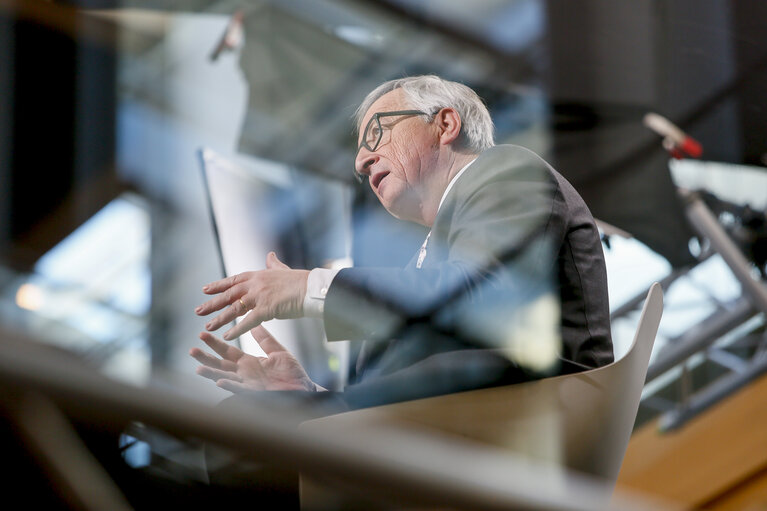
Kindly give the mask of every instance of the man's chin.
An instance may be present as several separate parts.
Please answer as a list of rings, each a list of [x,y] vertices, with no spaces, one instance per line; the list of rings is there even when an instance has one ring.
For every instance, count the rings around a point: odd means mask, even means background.
[[[410,204],[405,207],[396,203],[387,206],[384,204],[385,209],[394,217],[399,220],[413,222],[423,224],[423,220],[421,218],[420,209]]]
[[[379,201],[387,211],[392,216],[400,220],[422,223],[420,205],[417,194],[404,192],[399,194],[389,193],[384,196],[377,195]],[[391,192],[394,190],[388,190]]]

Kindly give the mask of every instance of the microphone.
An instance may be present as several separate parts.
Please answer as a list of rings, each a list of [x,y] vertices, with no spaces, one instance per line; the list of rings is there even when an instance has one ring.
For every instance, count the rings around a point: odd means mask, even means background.
[[[699,158],[702,154],[702,147],[699,142],[687,134],[663,116],[650,112],[645,115],[643,121],[646,126],[664,138],[662,143],[664,148],[676,159],[682,159],[686,157]]]
[[[210,60],[215,62],[223,52],[233,50],[242,42],[243,36],[243,26],[242,26],[244,14],[245,14],[243,10],[238,10],[232,16],[223,34],[210,55]]]

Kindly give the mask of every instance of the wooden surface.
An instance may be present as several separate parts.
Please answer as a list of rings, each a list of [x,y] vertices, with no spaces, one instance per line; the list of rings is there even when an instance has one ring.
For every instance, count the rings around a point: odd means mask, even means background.
[[[713,500],[706,503],[705,508],[714,511],[762,511],[767,510],[767,467],[748,479],[731,488],[725,493]]]
[[[689,509],[767,509],[767,376],[764,376],[739,392],[700,415],[676,431],[665,433],[659,431],[655,421],[635,432],[630,441],[618,479],[618,486],[631,488],[669,499]]]

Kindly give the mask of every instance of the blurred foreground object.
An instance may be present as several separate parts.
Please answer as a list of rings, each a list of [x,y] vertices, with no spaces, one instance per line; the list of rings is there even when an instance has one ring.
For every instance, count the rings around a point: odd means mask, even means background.
[[[681,159],[686,157],[699,158],[702,154],[703,150],[701,144],[696,140],[684,132],[674,124],[664,117],[655,113],[647,113],[644,118],[644,124],[658,134],[664,137],[662,143],[664,148],[676,159]]]

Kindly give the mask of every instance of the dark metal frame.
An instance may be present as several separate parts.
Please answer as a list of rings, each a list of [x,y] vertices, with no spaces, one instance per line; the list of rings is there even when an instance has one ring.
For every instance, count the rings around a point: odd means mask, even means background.
[[[757,340],[757,348],[748,360],[724,351],[714,344],[727,335],[742,335],[738,330],[761,313],[767,317],[767,282],[757,277],[750,262],[729,235],[699,192],[679,188],[678,192],[684,204],[687,219],[694,230],[708,245],[706,252],[699,257],[699,264],[713,255],[720,255],[742,287],[743,296],[725,307],[720,307],[701,323],[669,341],[657,354],[648,369],[646,384],[678,367],[683,368],[678,382],[680,390],[678,399],[672,401],[650,394],[643,397],[643,401],[650,407],[662,410],[658,426],[665,431],[679,428],[692,418],[735,392],[767,371],[767,333]],[[696,354],[701,354],[708,360],[729,371],[696,392],[691,389],[688,361]],[[613,320],[627,315],[636,309],[638,302],[637,298],[628,301],[610,314]],[[694,267],[674,269],[661,283],[665,291],[672,283],[689,272]]]

